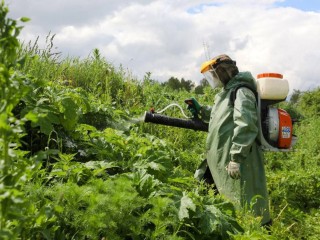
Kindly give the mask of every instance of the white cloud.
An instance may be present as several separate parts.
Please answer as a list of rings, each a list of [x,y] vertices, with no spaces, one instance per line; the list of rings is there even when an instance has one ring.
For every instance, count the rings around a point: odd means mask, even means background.
[[[206,60],[207,52],[212,56],[222,53],[226,53],[236,60],[240,70],[249,70],[255,75],[262,72],[280,72],[289,80],[291,89],[305,90],[319,85],[317,78],[320,74],[320,55],[317,51],[320,40],[320,13],[314,12],[308,12],[288,7],[278,7],[274,4],[281,0],[220,0],[214,1],[192,0],[188,1],[180,0],[155,0],[151,1],[143,0],[138,1],[118,0],[111,1],[95,0],[91,1],[79,0],[58,0],[54,1],[44,0],[40,1],[32,0],[12,0],[10,9],[16,17],[27,16],[33,19],[25,28],[22,35],[23,39],[32,39],[39,35],[43,40],[50,31],[56,35],[54,43],[65,55],[86,56],[95,48],[99,48],[108,61],[128,68],[140,78],[147,72],[151,71],[153,77],[160,80],[166,80],[172,76],[188,79],[198,82],[202,77],[199,71],[201,63]]]

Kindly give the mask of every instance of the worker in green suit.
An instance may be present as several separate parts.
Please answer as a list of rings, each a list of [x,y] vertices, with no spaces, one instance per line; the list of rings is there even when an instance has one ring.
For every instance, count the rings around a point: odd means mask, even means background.
[[[264,158],[258,140],[259,131],[257,98],[255,94],[256,84],[250,72],[239,72],[235,62],[228,55],[220,55],[204,63],[201,68],[201,71],[212,88],[222,87],[222,90],[215,96],[214,106],[210,109],[209,130],[206,145],[207,163],[209,168],[218,192],[228,198],[238,206],[249,208],[251,205],[253,211],[256,216],[261,216],[261,225],[271,225],[268,204],[268,196],[264,164]],[[203,116],[208,116],[204,106],[201,110]]]

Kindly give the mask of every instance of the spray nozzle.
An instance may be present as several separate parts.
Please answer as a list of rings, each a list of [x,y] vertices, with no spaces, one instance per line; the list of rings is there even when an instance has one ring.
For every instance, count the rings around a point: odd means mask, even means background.
[[[155,109],[156,108],[152,107],[151,106],[150,111],[153,115],[155,113]]]

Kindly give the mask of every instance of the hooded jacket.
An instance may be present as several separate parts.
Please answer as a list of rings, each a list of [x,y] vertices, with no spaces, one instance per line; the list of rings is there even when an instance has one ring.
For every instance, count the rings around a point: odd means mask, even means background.
[[[239,73],[227,83],[220,93],[215,96],[214,106],[212,106],[209,124],[209,130],[206,143],[207,162],[216,186],[219,192],[240,207],[244,207],[251,208],[256,216],[262,216],[261,224],[268,223],[270,219],[268,205],[268,197],[262,150],[256,140],[258,136],[259,132],[257,101],[253,92],[248,87],[241,87],[237,90],[234,104],[230,104],[230,95],[237,86],[245,83],[255,90],[256,86],[255,80],[249,72]],[[226,167],[231,160],[240,163],[241,179],[232,179],[226,171]]]

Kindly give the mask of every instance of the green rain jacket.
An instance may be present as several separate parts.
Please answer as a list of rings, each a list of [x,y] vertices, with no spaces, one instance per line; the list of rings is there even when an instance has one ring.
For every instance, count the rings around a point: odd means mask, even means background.
[[[268,205],[268,197],[262,150],[256,140],[259,134],[257,101],[253,92],[248,88],[242,87],[237,90],[234,106],[230,103],[230,95],[233,89],[238,85],[244,83],[249,84],[252,88],[256,88],[255,81],[250,72],[244,72],[238,74],[230,80],[220,93],[216,95],[214,105],[211,111],[209,126],[209,130],[206,144],[207,158],[208,165],[217,188],[220,194],[224,195],[238,206],[246,207],[250,209],[250,205],[255,215],[262,217],[261,224],[268,223],[270,219]],[[240,163],[241,179],[232,179],[227,172],[226,167],[231,160]]]

